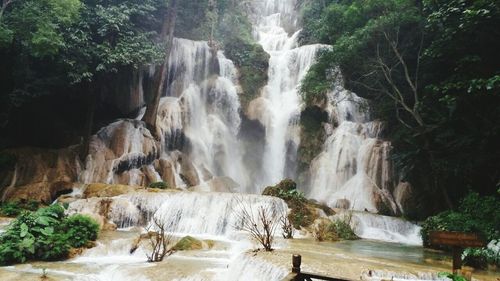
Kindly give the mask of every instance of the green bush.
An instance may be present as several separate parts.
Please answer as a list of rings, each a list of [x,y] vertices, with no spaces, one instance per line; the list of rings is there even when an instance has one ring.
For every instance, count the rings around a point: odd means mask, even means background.
[[[475,268],[479,268],[486,269],[488,264],[492,264],[500,267],[500,252],[499,250],[500,242],[496,241],[491,241],[487,248],[466,248],[462,256],[464,264],[471,266]]]
[[[168,183],[161,181],[157,182],[155,182],[150,184],[149,187],[150,188],[167,189],[169,189],[170,188],[168,184]]]
[[[203,246],[202,241],[199,240],[190,236],[185,236],[175,244],[175,245],[172,249],[176,251],[197,250],[202,249]]]
[[[289,179],[285,179],[281,181],[281,182],[274,186],[269,186],[265,188],[262,194],[264,195],[277,197],[283,199],[291,210],[288,218],[292,224],[296,228],[305,227],[311,225],[318,216],[315,211],[313,206],[309,206],[308,202],[303,193],[297,190],[297,185],[293,180]]]
[[[500,200],[493,196],[480,196],[479,194],[471,192],[464,198],[456,211],[446,211],[426,219],[422,226],[421,234],[425,245],[430,247],[429,238],[429,231],[443,231],[477,232],[489,241],[496,240],[500,237],[500,212],[498,212],[498,206],[500,206]]]
[[[456,211],[446,211],[426,219],[422,226],[421,234],[425,246],[430,247],[437,247],[430,244],[429,235],[430,231],[449,231],[472,232],[477,233],[484,237],[487,241],[500,240],[500,212],[498,212],[498,206],[500,206],[500,200],[494,196],[481,196],[477,193],[471,192],[462,200]],[[498,253],[494,253],[488,248],[480,249],[466,249],[464,263],[478,267],[485,267],[487,263],[498,264]]]
[[[354,232],[349,223],[342,220],[337,220],[333,222],[328,226],[328,230],[336,233],[339,238],[346,240],[355,240],[360,238],[354,233]]]
[[[5,202],[0,204],[0,216],[15,217],[17,216],[24,210],[34,211],[38,209],[40,205],[40,202],[32,200],[31,200],[27,202],[11,201]]]
[[[72,247],[82,247],[86,245],[90,241],[96,241],[99,230],[99,226],[97,222],[93,219],[87,216],[78,214],[65,218],[62,222],[62,227],[67,234],[67,240]]]
[[[22,210],[18,202],[5,202],[0,205],[0,215],[9,217],[13,217],[19,215],[19,214]]]
[[[99,229],[97,223],[90,218],[80,215],[75,215],[68,218],[64,213],[64,208],[57,204],[42,208],[35,212],[23,211],[8,227],[6,232],[0,235],[0,265],[5,265],[17,263],[22,263],[28,260],[59,260],[67,257],[70,248],[75,247],[80,247],[86,244],[91,240],[96,240]]]
[[[451,279],[453,281],[466,281],[467,279],[463,276],[458,274],[454,274],[446,272],[440,272],[438,275],[438,277],[443,278],[445,277]]]

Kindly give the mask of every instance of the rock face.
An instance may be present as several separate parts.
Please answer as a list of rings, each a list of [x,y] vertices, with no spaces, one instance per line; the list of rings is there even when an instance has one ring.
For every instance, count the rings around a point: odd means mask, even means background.
[[[120,185],[118,184],[112,185],[96,183],[94,184],[89,184],[85,189],[83,194],[84,198],[101,197],[112,197],[120,195],[134,192],[139,190],[144,189],[144,187],[136,186]]]
[[[80,174],[79,181],[86,183],[101,183],[146,186],[157,181],[164,181],[173,187],[194,186],[200,184],[199,174],[188,156],[177,150],[166,151],[180,144],[176,137],[172,135],[177,131],[164,123],[157,129],[161,139],[155,139],[142,121],[123,119],[101,129],[92,139],[90,146],[90,153],[87,158],[84,171]],[[160,111],[164,113],[157,118],[166,118],[168,108],[172,109],[170,102],[163,101]]]
[[[141,184],[144,180],[143,174],[139,172],[139,169],[146,165],[152,164],[158,157],[159,151],[159,144],[145,127],[144,123],[136,120],[120,120],[102,129],[92,138],[84,172],[80,176],[80,180],[85,183],[99,182],[114,183]]]
[[[72,183],[76,181],[78,173],[80,169],[80,163],[78,159],[78,147],[70,147],[70,148],[58,150],[46,150],[30,148],[18,149],[8,151],[8,153],[13,154],[17,160],[13,171],[6,171],[1,175],[4,179],[0,191],[2,201],[11,200],[35,200],[50,203],[61,194],[71,192],[72,188]]]

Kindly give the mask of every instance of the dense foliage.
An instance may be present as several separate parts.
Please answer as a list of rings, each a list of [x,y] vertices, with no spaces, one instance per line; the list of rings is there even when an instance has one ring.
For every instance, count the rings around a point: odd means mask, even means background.
[[[352,228],[349,223],[350,222],[344,221],[346,220],[337,219],[328,226],[328,230],[332,232],[336,233],[337,237],[344,240],[355,240],[360,238],[354,233],[354,232]]]
[[[67,141],[74,144],[80,134],[86,121],[85,112],[87,107],[104,93],[122,92],[128,90],[130,85],[123,86],[123,76],[129,80],[132,73],[140,67],[160,60],[164,53],[158,39],[166,8],[166,1],[158,0],[135,1],[131,0],[114,0],[110,1],[96,0],[22,0],[12,1],[3,10],[0,19],[0,108],[0,126],[8,128],[1,132],[10,138],[19,137],[14,141],[49,146],[53,143]],[[21,130],[16,130],[17,122],[24,125],[31,125],[39,137],[27,139]],[[54,138],[41,143],[45,133],[49,129],[62,135],[61,140]],[[25,122],[37,114],[37,122]],[[74,114],[65,114],[67,110]]]
[[[68,217],[64,215],[64,208],[57,204],[42,208],[35,212],[22,212],[8,227],[5,233],[0,234],[0,264],[3,265],[17,263],[22,263],[28,260],[36,259],[41,260],[59,260],[67,257],[70,249],[85,246],[91,241],[96,240],[99,229],[99,225],[91,218],[81,215],[75,215]]]
[[[445,206],[450,207],[471,187],[483,193],[491,194],[496,191],[500,173],[497,165],[490,165],[500,160],[500,152],[497,145],[500,141],[500,129],[498,121],[500,117],[500,58],[496,53],[500,46],[497,27],[500,23],[500,3],[491,0],[469,1],[460,0],[446,1],[374,0],[345,0],[341,1],[327,0],[323,1],[306,1],[303,14],[304,30],[301,39],[303,43],[319,42],[332,45],[331,49],[323,51],[303,81],[302,90],[305,100],[310,104],[325,98],[325,93],[330,90],[336,78],[334,74],[338,66],[343,72],[346,87],[373,102],[376,116],[388,124],[387,132],[395,147],[394,159],[403,177],[417,187],[421,194],[439,194],[440,200],[435,200],[434,206],[421,206],[420,211],[424,214]]]
[[[144,100],[149,103],[153,94],[151,77],[138,78],[148,66],[163,60],[167,13],[169,1],[161,0],[136,1],[132,0],[36,0],[2,1],[8,4],[3,7],[0,19],[0,125],[0,147],[20,145],[31,145],[49,147],[62,147],[78,143],[82,136],[87,137],[88,131],[119,117],[135,116],[138,105],[121,97],[130,94],[144,81]],[[224,49],[228,57],[233,60],[239,69],[242,92],[242,104],[245,108],[249,101],[259,94],[259,90],[267,81],[268,56],[253,38],[251,25],[246,15],[248,3],[235,0],[177,0],[175,35],[183,38],[208,41],[213,50]],[[26,130],[16,130],[22,126]],[[30,132],[38,137],[32,138]]]
[[[21,212],[25,210],[32,211],[36,211],[40,206],[40,202],[32,200],[26,202],[10,201],[0,203],[0,216],[14,217],[18,216]]]
[[[487,241],[500,241],[500,214],[498,211],[500,204],[500,198],[493,196],[481,196],[477,193],[471,192],[460,202],[456,211],[446,211],[430,217],[425,220],[422,226],[421,234],[425,245],[430,247],[429,235],[430,231],[450,231],[471,232],[478,233],[484,237]],[[479,265],[487,262],[494,263],[498,263],[500,251],[494,242],[488,248],[480,249],[469,249],[465,251],[466,256],[465,260],[472,264]],[[496,253],[491,248],[492,246],[497,247]]]
[[[425,245],[429,245],[428,235],[429,231],[436,230],[475,232],[482,234],[488,241],[500,239],[500,214],[498,211],[500,204],[500,199],[494,196],[482,196],[473,192],[467,195],[460,203],[456,211],[446,211],[426,219],[422,226],[422,235]]]

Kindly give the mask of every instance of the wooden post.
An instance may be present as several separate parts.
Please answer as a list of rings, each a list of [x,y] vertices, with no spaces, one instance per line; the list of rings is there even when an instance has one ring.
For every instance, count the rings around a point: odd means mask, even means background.
[[[301,271],[300,266],[301,268],[301,255],[293,255],[292,258],[292,273],[300,273]]]
[[[477,234],[473,233],[456,232],[444,231],[432,231],[429,236],[430,240],[430,244],[434,245],[445,246],[452,246],[453,261],[452,270],[453,274],[461,274],[462,259],[461,258],[464,247],[472,247],[476,248],[480,247],[484,247],[487,245],[485,240]]]
[[[462,261],[461,256],[462,256],[463,248],[462,248],[458,246],[454,246],[452,251],[453,255],[453,263],[452,270],[453,274],[461,274]]]

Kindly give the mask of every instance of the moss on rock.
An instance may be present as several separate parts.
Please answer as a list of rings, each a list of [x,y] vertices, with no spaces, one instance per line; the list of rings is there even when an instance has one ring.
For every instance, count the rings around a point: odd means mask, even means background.
[[[240,94],[240,100],[242,108],[246,110],[250,102],[259,96],[261,89],[267,84],[268,79],[269,56],[262,47],[254,42],[248,41],[238,38],[227,42],[224,47],[226,56],[234,62],[239,71],[239,80],[241,85],[242,91]]]
[[[176,243],[172,249],[176,251],[199,250],[202,249],[203,245],[202,241],[197,239],[190,236],[185,236],[180,240]]]
[[[351,240],[355,240],[360,239],[354,232],[349,223],[343,220],[339,219],[332,221],[325,218],[321,218],[315,221],[311,231],[313,235],[317,241],[328,241]]]
[[[306,199],[303,193],[297,190],[297,185],[292,179],[285,179],[276,185],[266,187],[263,192],[263,195],[274,196],[283,199],[291,210],[288,217],[294,228],[309,227],[319,216],[318,208],[322,210],[328,215],[333,215],[334,213],[332,209],[315,201]]]
[[[84,192],[84,198],[99,197],[114,197],[120,195],[134,192],[145,188],[138,186],[134,186],[115,184],[107,184],[96,183],[88,185]]]
[[[281,182],[274,186],[269,186],[265,188],[262,194],[262,195],[266,195],[271,196],[280,197],[280,192],[283,193],[287,193],[298,188],[296,184],[293,180],[289,179],[285,179],[281,181]]]
[[[298,150],[298,173],[303,174],[308,172],[312,160],[321,153],[325,141],[327,136],[322,124],[328,122],[328,114],[324,110],[317,106],[307,106],[301,113],[301,118],[300,122],[301,130],[301,141]]]

